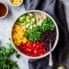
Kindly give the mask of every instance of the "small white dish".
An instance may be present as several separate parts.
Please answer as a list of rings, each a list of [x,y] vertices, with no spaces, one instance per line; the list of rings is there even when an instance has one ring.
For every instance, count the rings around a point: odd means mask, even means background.
[[[9,0],[10,5],[15,6],[15,7],[18,6],[22,5],[23,1],[24,0],[20,0],[22,1],[18,4],[15,4],[11,2],[13,0]]]
[[[8,7],[6,3],[2,2],[0,2],[0,4],[3,4],[6,9],[6,11],[4,15],[0,17],[0,19],[1,19],[5,18],[8,14]]]

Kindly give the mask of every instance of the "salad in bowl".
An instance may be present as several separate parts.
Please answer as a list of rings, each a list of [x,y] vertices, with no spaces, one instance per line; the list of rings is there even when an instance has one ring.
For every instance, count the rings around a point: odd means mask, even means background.
[[[11,33],[11,37],[14,47],[20,54],[25,56],[29,58],[36,59],[38,59],[46,56],[50,54],[49,47],[49,40],[51,40],[52,46],[51,52],[52,51],[55,49],[55,48],[57,44],[59,37],[59,32],[58,27],[54,19],[48,14],[42,11],[36,10],[30,10],[32,11],[28,11],[20,15],[16,20],[13,25]]]

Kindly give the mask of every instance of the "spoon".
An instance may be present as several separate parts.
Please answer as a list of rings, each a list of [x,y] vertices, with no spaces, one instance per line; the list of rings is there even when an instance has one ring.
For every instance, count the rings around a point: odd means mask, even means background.
[[[53,64],[52,53],[51,48],[52,44],[51,46],[51,40],[49,40],[49,52],[50,50],[49,59],[49,66],[52,66]]]

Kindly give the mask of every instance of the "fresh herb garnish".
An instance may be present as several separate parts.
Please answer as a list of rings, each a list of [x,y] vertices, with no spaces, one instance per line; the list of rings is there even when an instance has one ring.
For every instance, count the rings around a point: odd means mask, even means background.
[[[20,54],[18,54],[17,50],[15,53],[17,58],[21,57],[20,56]]]
[[[15,53],[15,51],[10,43],[9,45],[8,43],[7,47],[9,48],[6,48],[0,45],[0,69],[19,69],[17,63],[9,59],[10,56],[14,53]]]

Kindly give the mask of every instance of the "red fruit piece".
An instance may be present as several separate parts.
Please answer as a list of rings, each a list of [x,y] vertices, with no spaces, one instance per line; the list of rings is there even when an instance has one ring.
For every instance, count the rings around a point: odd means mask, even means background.
[[[40,49],[38,52],[38,56],[40,56],[46,53],[46,50],[44,49]]]
[[[38,41],[39,42],[34,42],[28,41],[28,42],[24,44],[25,43],[21,43],[19,47],[20,50],[24,53],[29,56],[36,57],[36,56],[40,56],[46,53],[46,51],[44,47],[44,42]]]
[[[33,54],[37,55],[38,51],[36,48],[34,51],[33,49]]]
[[[42,41],[38,42],[37,43],[37,48],[43,48],[44,46],[44,42],[40,42]]]
[[[21,50],[23,52],[26,47],[25,48],[26,44],[22,43],[18,46],[19,50]]]
[[[34,49],[35,48],[37,44],[34,42],[33,45]]]
[[[39,45],[41,45],[39,44],[44,45],[44,42],[40,41],[36,43]]]
[[[33,43],[30,41],[29,40],[26,44],[27,47],[32,47]]]
[[[26,49],[27,53],[33,52],[32,51],[32,49],[28,47]]]

